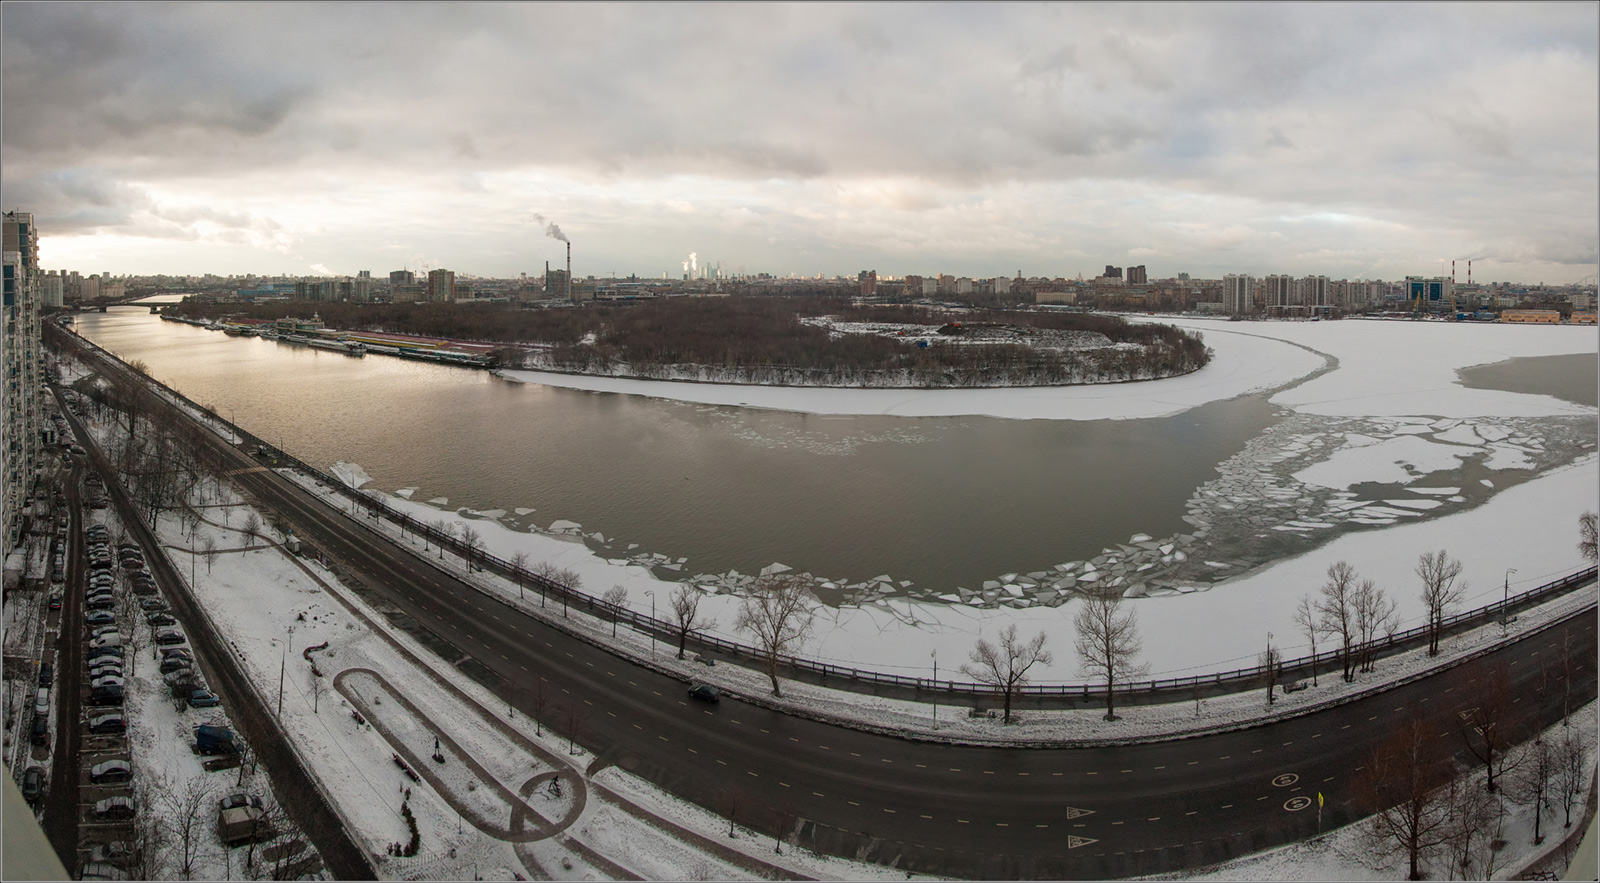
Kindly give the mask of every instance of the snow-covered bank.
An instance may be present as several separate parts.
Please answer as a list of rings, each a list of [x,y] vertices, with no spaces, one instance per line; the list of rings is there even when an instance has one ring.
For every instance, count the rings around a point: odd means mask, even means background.
[[[1060,387],[931,390],[777,387],[634,380],[530,371],[501,371],[500,375],[511,380],[582,390],[641,395],[705,404],[738,406],[830,415],[887,415],[912,417],[980,415],[1016,419],[1059,419],[1086,420],[1161,417],[1209,402],[1276,388],[1323,368],[1327,360],[1303,347],[1262,336],[1233,333],[1206,325],[1206,342],[1216,353],[1208,367],[1181,377],[1143,382]]]
[[[1456,382],[1457,369],[1519,357],[1594,352],[1598,346],[1594,328],[1366,320],[1240,323],[1185,317],[1161,317],[1159,321],[1202,333],[1215,355],[1210,365],[1188,376],[1139,383],[1026,389],[922,390],[825,389],[643,381],[529,371],[501,371],[507,379],[573,389],[651,396],[705,404],[752,407],[831,415],[961,416],[984,415],[1004,418],[1083,420],[1162,417],[1208,402],[1281,387],[1312,374],[1325,365],[1324,354],[1338,360],[1338,369],[1275,396],[1272,402],[1314,414],[1357,416],[1432,415],[1442,417],[1488,416],[1527,417],[1585,413],[1583,408],[1543,396],[1468,389]]]

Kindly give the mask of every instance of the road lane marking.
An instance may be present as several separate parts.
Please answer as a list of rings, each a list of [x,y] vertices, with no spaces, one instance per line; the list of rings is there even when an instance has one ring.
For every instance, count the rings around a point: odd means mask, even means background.
[[[924,814],[920,814],[920,817],[924,819],[930,819],[934,818],[930,815]]]
[[[667,737],[662,735],[658,735],[658,739],[662,741],[670,741]]]
[[[1221,809],[1222,808],[1224,809],[1233,807],[1233,804],[1225,804],[1227,805],[1222,805]]]
[[[853,801],[847,801],[848,804],[852,806],[860,806],[859,802]]]
[[[1155,770],[1161,770],[1167,768],[1163,765],[1159,766],[1154,767]]]
[[[894,814],[896,813],[896,811],[888,808],[884,808],[883,810],[885,813]]]
[[[820,792],[816,792],[814,791],[812,792],[813,796],[824,797],[826,796]]]
[[[691,748],[686,748],[689,752],[694,754],[698,754],[698,750]]]
[[[791,787],[788,783],[780,782],[779,781],[779,786],[787,788]]]
[[[747,771],[747,774],[753,777],[759,777],[758,774],[753,771]]]
[[[1197,814],[1197,811],[1189,811],[1184,814],[1187,816],[1191,816]]]
[[[961,824],[970,824],[969,820],[963,819],[957,819],[956,821]]]
[[[726,762],[720,759],[715,760],[718,764],[726,766],[727,764]]]

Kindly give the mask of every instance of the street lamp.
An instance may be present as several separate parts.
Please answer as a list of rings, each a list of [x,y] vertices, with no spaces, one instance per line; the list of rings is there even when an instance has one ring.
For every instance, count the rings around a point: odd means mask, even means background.
[[[937,729],[938,718],[937,713],[937,653],[936,648],[930,651],[930,656],[932,660],[933,670],[933,681],[932,685],[933,693],[933,728]]]
[[[656,655],[656,639],[654,623],[655,623],[655,598],[652,590],[645,590],[645,594],[651,597],[651,623],[650,628],[652,660],[654,660]]]
[[[1503,586],[1503,599],[1501,623],[1502,625],[1502,637],[1506,636],[1508,629],[1509,616],[1508,615],[1509,591],[1509,575],[1518,571],[1516,568],[1511,568],[1506,571],[1505,580]]]
[[[277,703],[277,715],[282,721],[282,701],[283,697],[287,650],[294,628],[291,624],[287,629],[288,636],[281,642],[277,639],[270,639],[275,643],[281,643],[283,652],[280,661],[280,679]]]

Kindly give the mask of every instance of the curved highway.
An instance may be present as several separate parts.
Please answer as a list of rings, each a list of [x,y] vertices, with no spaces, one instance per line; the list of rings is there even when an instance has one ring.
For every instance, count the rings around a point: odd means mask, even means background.
[[[477,661],[464,667],[526,711],[531,686],[542,677],[551,698],[541,717],[560,726],[553,705],[581,705],[585,717],[578,739],[602,758],[757,831],[782,832],[803,846],[911,871],[977,878],[1110,878],[1194,868],[1311,836],[1317,831],[1316,794],[1326,797],[1321,826],[1329,829],[1368,814],[1355,784],[1374,747],[1413,714],[1436,726],[1440,745],[1469,763],[1459,715],[1476,705],[1482,678],[1500,670],[1511,678],[1514,724],[1524,732],[1560,720],[1563,698],[1552,690],[1539,691],[1542,663],[1560,656],[1565,636],[1577,669],[1570,688],[1577,703],[1595,697],[1596,637],[1593,609],[1478,659],[1366,699],[1255,729],[1176,741],[1117,747],[1016,749],[947,745],[898,739],[798,718],[729,698],[712,707],[686,699],[682,682],[628,662],[485,595],[372,533],[207,433],[235,464],[232,479],[335,560],[373,597]]]

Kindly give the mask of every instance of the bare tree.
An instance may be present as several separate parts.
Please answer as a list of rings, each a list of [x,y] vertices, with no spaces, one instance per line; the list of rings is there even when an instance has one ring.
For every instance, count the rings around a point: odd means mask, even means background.
[[[584,734],[589,716],[579,701],[575,701],[557,710],[561,723],[569,742],[569,754],[577,754],[579,750],[576,745],[577,740]]]
[[[1579,517],[1580,539],[1578,546],[1581,555],[1592,564],[1600,560],[1600,546],[1596,544],[1600,539],[1600,528],[1597,528],[1597,512],[1586,512]]]
[[[1118,719],[1114,712],[1114,691],[1116,684],[1143,677],[1149,669],[1147,665],[1135,662],[1143,646],[1138,635],[1135,611],[1129,608],[1124,615],[1121,610],[1123,599],[1119,594],[1089,596],[1075,618],[1077,655],[1085,673],[1106,683],[1106,721]]]
[[[483,539],[479,531],[473,526],[466,524],[461,524],[459,530],[460,539],[464,550],[464,555],[469,572],[476,567],[476,561],[484,545]]]
[[[1004,722],[1010,724],[1013,698],[1021,686],[1029,682],[1027,671],[1036,664],[1050,665],[1054,656],[1045,648],[1046,636],[1042,630],[1028,642],[1019,641],[1017,625],[1011,624],[1000,632],[998,646],[981,637],[969,655],[970,662],[959,666],[962,672],[976,681],[992,687],[1001,695],[1004,706]]]
[[[1544,839],[1542,831],[1542,815],[1554,795],[1552,786],[1559,764],[1559,757],[1555,744],[1542,738],[1536,738],[1519,749],[1520,757],[1515,774],[1509,777],[1510,794],[1517,802],[1532,804],[1535,817],[1533,845],[1541,845]]]
[[[703,594],[699,590],[688,584],[678,584],[670,598],[669,607],[678,636],[678,651],[677,658],[681,660],[685,658],[687,640],[693,632],[715,627],[715,620],[702,620],[698,618],[698,608]]]
[[[1486,835],[1495,819],[1498,801],[1486,792],[1481,783],[1468,779],[1459,779],[1444,791],[1443,797],[1447,814],[1448,846],[1451,879],[1491,879],[1491,875],[1481,870],[1476,847],[1480,841],[1487,848],[1489,839]],[[1494,850],[1488,850],[1487,864],[1493,862]]]
[[[170,875],[167,867],[170,850],[171,835],[168,824],[157,812],[141,812],[135,817],[126,868],[131,880],[156,880],[167,879]]]
[[[216,543],[214,538],[209,533],[202,538],[201,546],[207,565],[207,573],[210,574],[217,555]]]
[[[546,680],[542,677],[538,677],[528,692],[528,702],[533,712],[532,716],[536,724],[536,735],[542,736],[542,721],[549,698]]]
[[[1317,653],[1317,638],[1324,632],[1314,603],[1310,597],[1302,595],[1293,613],[1293,624],[1308,638],[1312,659],[1313,687],[1318,685],[1318,666],[1315,660]]]
[[[616,638],[618,620],[621,611],[627,602],[629,594],[627,588],[615,583],[612,588],[607,590],[602,596],[602,600],[609,606],[613,623],[613,638]]]
[[[743,599],[735,625],[737,629],[754,633],[764,657],[765,668],[771,682],[773,695],[781,697],[778,675],[780,655],[797,651],[809,635],[813,625],[810,603],[812,594],[805,579],[793,574],[776,574],[760,578],[747,596]]]
[[[1377,637],[1380,632],[1393,633],[1397,623],[1397,602],[1387,596],[1384,590],[1378,587],[1373,579],[1363,579],[1354,596],[1354,612],[1360,641],[1361,671],[1372,672],[1377,646]]]
[[[1257,661],[1258,667],[1261,671],[1261,678],[1266,687],[1266,706],[1269,710],[1275,699],[1275,690],[1281,665],[1281,651],[1277,648],[1272,647],[1269,643],[1263,651],[1257,655]]]
[[[1315,604],[1322,630],[1336,638],[1341,644],[1342,677],[1347,683],[1354,679],[1354,657],[1353,650],[1358,634],[1355,611],[1356,572],[1347,562],[1339,561],[1329,567],[1327,572],[1328,580],[1320,589],[1321,596]]]
[[[192,879],[202,848],[209,846],[214,794],[214,789],[203,773],[189,779],[185,784],[162,788],[152,794],[157,807],[167,822],[173,841],[173,859],[178,874],[184,880]]]
[[[1444,549],[1437,552],[1427,552],[1420,555],[1414,571],[1422,581],[1421,598],[1425,607],[1429,629],[1429,643],[1428,656],[1438,655],[1439,642],[1444,619],[1461,600],[1468,586],[1465,581],[1458,581],[1463,567],[1461,561],[1451,559]]]
[[[1588,748],[1581,734],[1569,729],[1556,744],[1556,764],[1553,776],[1553,799],[1564,811],[1564,828],[1571,828],[1573,810],[1582,805],[1582,798],[1588,779],[1584,774]]]
[[[253,509],[247,512],[243,524],[243,528],[253,543],[257,539],[262,528],[262,523],[258,514]]]
[[[1421,863],[1450,840],[1451,828],[1447,795],[1436,793],[1437,786],[1454,780],[1447,757],[1437,750],[1431,727],[1418,717],[1412,717],[1374,749],[1372,758],[1358,786],[1376,811],[1367,825],[1372,847],[1383,855],[1404,855],[1409,865],[1408,880],[1422,880]]]
[[[1475,758],[1485,766],[1485,788],[1491,794],[1497,792],[1496,777],[1511,768],[1509,750],[1514,741],[1512,686],[1505,670],[1495,670],[1487,676],[1477,692],[1478,705],[1459,714],[1459,725],[1468,749]]]
[[[510,559],[513,569],[513,574],[517,581],[519,592],[519,600],[523,599],[524,583],[529,557],[527,551],[519,550]]]

